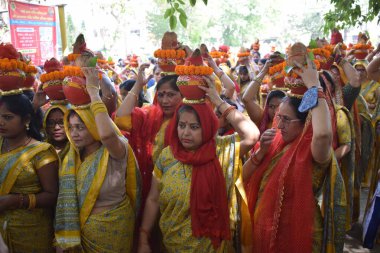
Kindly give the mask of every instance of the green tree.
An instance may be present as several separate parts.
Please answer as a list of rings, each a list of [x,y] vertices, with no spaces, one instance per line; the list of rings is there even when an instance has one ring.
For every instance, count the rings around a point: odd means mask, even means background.
[[[75,26],[71,15],[69,13],[66,17],[66,24],[67,38],[68,48],[71,49],[70,46],[74,43],[76,38],[78,34],[77,34],[78,32]]]
[[[325,24],[324,25],[324,32],[327,34],[332,28],[336,27],[340,29],[348,27],[352,27],[359,26],[365,23],[372,21],[377,18],[377,22],[380,23],[380,0],[330,0],[331,4],[333,5],[333,9],[326,13],[324,17]]]

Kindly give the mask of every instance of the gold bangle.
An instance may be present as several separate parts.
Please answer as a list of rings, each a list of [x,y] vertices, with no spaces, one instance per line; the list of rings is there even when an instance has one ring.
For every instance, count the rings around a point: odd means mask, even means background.
[[[91,88],[93,88],[97,90],[100,90],[100,87],[99,86],[91,85],[86,85],[86,87]]]
[[[28,210],[34,209],[36,206],[36,198],[35,194],[28,194],[29,199],[29,203]]]
[[[227,102],[224,101],[222,102],[218,105],[217,105],[216,109],[218,109],[216,110],[220,112],[220,107]]]
[[[132,91],[129,91],[128,94],[131,94],[135,96],[136,100],[138,100],[138,96]]]
[[[224,71],[221,71],[217,73],[216,74],[219,79],[225,74]]]

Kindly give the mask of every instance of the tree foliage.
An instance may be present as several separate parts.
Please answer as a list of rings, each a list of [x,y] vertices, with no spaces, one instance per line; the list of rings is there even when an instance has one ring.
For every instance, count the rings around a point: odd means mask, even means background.
[[[336,27],[340,29],[342,28],[359,26],[368,22],[370,22],[377,18],[377,22],[380,23],[380,0],[364,0],[366,1],[358,0],[330,0],[331,4],[333,5],[333,9],[326,13],[324,17],[325,24],[324,25],[324,32],[327,33],[333,28]]]

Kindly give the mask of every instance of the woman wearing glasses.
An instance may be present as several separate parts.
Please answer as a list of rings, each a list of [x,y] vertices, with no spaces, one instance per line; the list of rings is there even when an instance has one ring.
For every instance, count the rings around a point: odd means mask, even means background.
[[[64,115],[68,110],[67,106],[62,104],[63,105],[51,105],[45,113],[43,121],[43,127],[45,131],[46,135],[47,142],[53,145],[59,156],[62,161],[65,155],[66,155],[69,148],[69,144],[64,127]]]
[[[308,91],[307,95],[313,93],[314,103],[308,103],[305,112],[299,112],[305,105],[301,100],[294,95],[285,98],[281,104],[277,116],[277,129],[272,128],[266,131],[261,135],[260,142],[243,168],[243,178],[246,183],[247,196],[252,222],[253,243],[254,252],[322,252],[322,249],[329,249],[324,252],[343,252],[343,247],[345,223],[345,199],[339,199],[344,193],[343,181],[333,159],[332,144],[332,130],[329,109],[318,78],[318,73],[315,65],[309,58],[305,61],[307,50],[303,44],[296,43],[291,49],[287,64],[299,68],[292,73],[297,74],[298,87]],[[325,221],[321,215],[321,209],[317,202],[318,195],[325,181],[328,194],[324,196],[325,206]],[[296,80],[289,79],[294,85]],[[305,98],[305,102],[311,102]]]

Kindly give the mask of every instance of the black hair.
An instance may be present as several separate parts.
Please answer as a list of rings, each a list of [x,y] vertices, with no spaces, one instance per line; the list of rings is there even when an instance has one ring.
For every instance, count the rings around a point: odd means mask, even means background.
[[[169,87],[175,91],[181,92],[180,91],[176,83],[178,78],[178,75],[166,75],[168,76],[164,76],[157,82],[156,89],[157,91],[161,89],[160,88],[163,84],[167,83],[171,86]]]
[[[327,83],[326,85],[324,78],[321,76],[323,75],[331,85],[331,92],[334,93],[335,91],[335,85],[332,77],[331,74],[324,70],[323,70],[319,76],[319,80],[324,92],[326,92],[327,87]]]
[[[201,124],[200,119],[198,114],[194,108],[188,105],[184,104],[183,105],[182,104],[178,110],[177,123],[178,126],[179,119],[179,115],[183,113],[183,112],[187,112],[195,114],[196,117],[198,122],[200,123],[198,124]]]
[[[120,84],[119,88],[120,90],[122,89],[126,89],[124,90],[130,91],[133,87],[136,82],[136,80],[130,79],[125,81],[121,84]]]
[[[238,71],[239,75],[240,73],[244,73],[248,74],[248,68],[245,66],[243,65],[239,67]]]
[[[120,91],[122,89],[124,89],[128,91],[128,93],[132,89],[136,82],[136,80],[130,79],[125,81],[119,86]],[[142,107],[144,102],[148,102],[144,100],[144,95],[143,91],[140,91],[138,98],[138,107]]]
[[[264,65],[266,64],[264,63],[266,63],[268,59],[264,58],[263,58],[259,60],[261,61],[260,62]]]
[[[301,113],[298,109],[302,101],[303,100],[295,97],[293,97],[286,96],[283,98],[283,102],[288,102],[291,107],[292,107],[296,115],[297,119],[301,120],[302,123],[305,123],[308,115],[308,111]]]
[[[69,120],[70,118],[75,116],[79,118],[80,122],[84,123],[84,122],[77,112],[74,110],[69,110],[68,116],[67,119]]]
[[[278,98],[283,99],[286,95],[283,91],[279,90],[272,90],[268,95],[266,101],[268,101],[267,103],[271,102],[269,101],[272,100],[274,98]]]
[[[42,112],[35,112],[31,101],[28,96],[31,94],[16,94],[18,95],[2,96],[0,98],[0,104],[5,104],[6,108],[12,113],[20,116],[23,121],[30,120],[29,126],[29,130],[27,130],[27,135],[39,141],[43,139],[41,134],[42,124]]]
[[[229,98],[223,94],[221,96],[220,94],[220,98],[224,101],[230,105],[234,106],[237,110],[238,108],[238,107],[236,103],[234,102]]]
[[[155,63],[153,70],[153,76],[156,71],[158,67],[157,63],[156,65]]]

